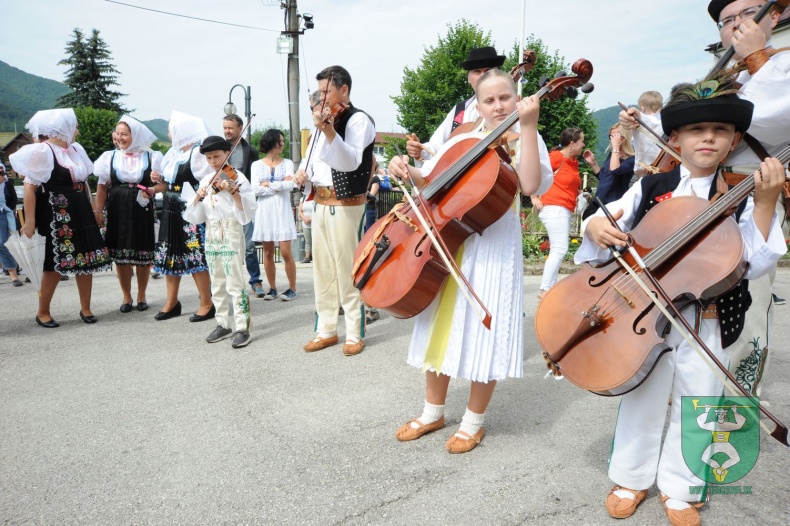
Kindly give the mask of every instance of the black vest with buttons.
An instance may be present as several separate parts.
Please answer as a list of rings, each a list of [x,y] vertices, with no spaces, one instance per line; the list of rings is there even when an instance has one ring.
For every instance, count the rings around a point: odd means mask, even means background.
[[[751,304],[751,298],[748,288],[748,280],[744,279],[729,291],[715,299],[719,316],[722,345],[723,349],[735,343],[742,331],[746,312]],[[649,210],[657,204],[656,198],[674,191],[680,182],[680,166],[671,171],[641,178],[642,190],[642,198],[637,209],[632,227],[635,228]],[[746,199],[738,207],[735,214],[736,222],[745,208]],[[715,182],[711,186],[708,198],[710,200],[716,192]]]
[[[365,147],[360,165],[354,170],[349,172],[342,172],[332,168],[331,171],[333,185],[337,199],[346,199],[367,193],[368,186],[372,173],[372,167],[373,151],[375,140]],[[335,122],[335,128],[338,135],[345,141],[346,126],[352,115],[359,113],[366,113],[350,104],[348,108]],[[371,121],[375,125],[372,118],[369,115],[365,114]]]

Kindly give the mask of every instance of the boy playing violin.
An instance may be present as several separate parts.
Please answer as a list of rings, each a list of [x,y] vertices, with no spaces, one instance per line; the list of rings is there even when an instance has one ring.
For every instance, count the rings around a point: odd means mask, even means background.
[[[618,415],[608,473],[615,485],[606,499],[607,512],[614,518],[629,518],[646,496],[655,481],[670,524],[689,526],[701,523],[698,509],[704,504],[705,494],[692,494],[690,487],[702,487],[706,484],[687,467],[681,449],[681,396],[721,396],[723,389],[721,381],[677,330],[673,328],[666,332],[664,342],[668,350],[643,383],[623,396]],[[607,206],[625,232],[634,228],[656,203],[677,196],[695,196],[709,199],[726,189],[718,174],[718,166],[738,144],[742,135],[750,126],[754,105],[734,95],[737,90],[729,79],[676,86],[662,112],[662,127],[672,145],[681,151],[681,164],[672,171],[642,178],[620,199]],[[767,158],[754,175],[754,194],[739,206],[736,216],[744,241],[743,259],[749,263],[744,278],[749,279],[765,274],[786,251],[775,204],[785,179],[784,169],[779,159]],[[748,305],[748,292],[737,286],[707,308],[695,301],[681,312],[713,353],[725,364],[729,362],[732,344],[742,329],[742,320]],[[576,263],[610,260],[609,246],[626,246],[627,235],[610,224],[601,209],[583,224],[585,234],[583,242],[575,257]],[[669,427],[662,446],[661,440],[670,392],[672,401]],[[717,316],[724,308],[728,311],[727,321]],[[732,298],[735,311],[722,306]]]
[[[208,136],[199,149],[215,172],[213,177],[203,177],[196,193],[187,184],[182,192],[182,198],[188,203],[183,218],[194,224],[206,223],[205,253],[211,279],[212,300],[216,311],[217,326],[206,338],[207,343],[214,343],[233,336],[232,348],[246,347],[251,340],[250,332],[251,326],[249,304],[249,298],[245,290],[244,272],[245,242],[243,226],[254,218],[256,203],[252,189],[244,174],[225,164],[233,145],[220,136]],[[234,334],[229,317],[231,308],[233,313]]]

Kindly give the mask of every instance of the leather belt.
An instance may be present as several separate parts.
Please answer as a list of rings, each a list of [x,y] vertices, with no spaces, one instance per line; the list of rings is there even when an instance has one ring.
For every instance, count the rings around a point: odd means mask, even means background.
[[[701,319],[718,319],[718,311],[716,303],[711,303],[707,308],[701,311]]]
[[[315,203],[330,206],[355,206],[365,204],[367,203],[366,194],[362,194],[344,199],[338,199],[333,187],[321,186],[315,186]]]

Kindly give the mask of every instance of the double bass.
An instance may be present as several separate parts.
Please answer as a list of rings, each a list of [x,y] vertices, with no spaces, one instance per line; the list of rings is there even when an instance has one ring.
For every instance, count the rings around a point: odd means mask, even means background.
[[[515,111],[483,139],[470,138],[462,140],[445,151],[430,174],[426,175],[426,184],[421,191],[428,209],[420,212],[433,218],[437,234],[443,238],[449,253],[453,255],[470,235],[479,234],[505,214],[512,204],[518,189],[518,176],[509,162],[510,158],[498,141],[519,118]],[[352,278],[365,304],[385,311],[398,318],[412,317],[428,307],[438,293],[449,271],[432,246],[429,238],[410,204],[400,203],[373,225],[364,235],[355,254]],[[583,86],[582,91],[593,89],[588,83],[593,71],[592,64],[583,58],[573,64],[573,76],[557,77],[537,92],[540,99],[553,99],[565,94],[567,88]]]

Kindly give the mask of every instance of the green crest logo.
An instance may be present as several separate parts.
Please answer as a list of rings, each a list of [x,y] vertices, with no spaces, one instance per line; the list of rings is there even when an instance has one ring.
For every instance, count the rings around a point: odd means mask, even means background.
[[[685,461],[690,470],[701,479],[711,484],[730,484],[742,478],[755,466],[759,452],[759,409],[752,400],[746,397],[682,397],[681,412],[682,453]]]

